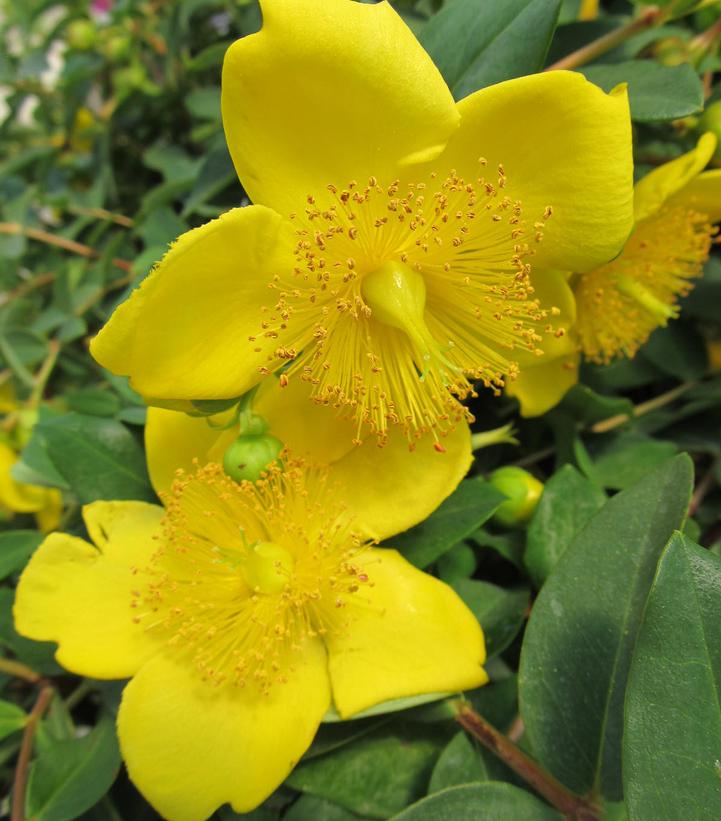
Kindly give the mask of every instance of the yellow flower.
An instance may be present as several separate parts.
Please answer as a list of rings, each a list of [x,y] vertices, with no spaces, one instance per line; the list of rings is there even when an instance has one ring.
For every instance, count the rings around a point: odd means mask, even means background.
[[[713,134],[705,134],[695,149],[651,172],[636,185],[634,199],[635,229],[620,255],[613,261],[585,274],[567,274],[574,286],[574,294],[559,302],[556,292],[553,297],[561,306],[561,327],[566,327],[566,334],[549,345],[542,356],[522,369],[520,376],[506,388],[509,394],[518,398],[523,416],[534,416],[544,413],[560,401],[569,388],[578,381],[580,353],[592,361],[607,363],[617,356],[633,356],[653,331],[678,315],[677,298],[689,292],[695,278],[702,274],[716,230],[713,225],[721,220],[721,171],[715,170],[701,173],[713,154],[716,144]],[[533,277],[533,285],[550,272],[536,272]],[[549,304],[549,297],[539,292],[541,308]]]
[[[351,442],[353,423],[323,412],[307,399],[311,388],[303,381],[294,381],[282,389],[276,379],[269,379],[260,387],[252,408],[269,423],[270,430],[291,452],[314,463],[329,465],[332,479],[353,491],[346,494],[346,504],[367,537],[381,539],[404,530],[427,517],[458,484],[470,467],[472,457],[469,427],[464,422],[444,439],[445,452],[440,456],[432,448],[420,447],[410,456],[406,442],[397,437],[392,437],[384,448],[379,449],[373,437],[367,436],[359,447]],[[193,461],[222,463],[224,453],[237,434],[236,429],[222,430],[211,426],[223,424],[225,415],[209,421],[179,412],[150,407],[145,432],[149,474],[156,490],[160,492],[170,489],[177,468],[192,469]]]
[[[227,801],[238,813],[252,810],[282,782],[306,750],[331,703],[343,718],[393,698],[474,688],[486,682],[484,641],[478,622],[448,586],[411,566],[395,550],[375,548],[363,539],[364,506],[344,490],[330,470],[310,467],[285,455],[285,468],[273,466],[258,483],[234,483],[216,463],[177,473],[165,508],[138,502],[95,502],[83,510],[92,543],[59,532],[46,538],[19,579],[15,607],[15,624],[22,636],[58,642],[57,660],[73,672],[99,679],[132,677],[123,694],[118,717],[119,742],[131,779],[162,815],[175,821],[202,820]],[[380,476],[379,498],[367,500],[371,520],[374,506],[396,504]],[[149,438],[152,449],[162,441],[152,430],[167,412],[155,411]],[[359,530],[344,503],[352,502]]]
[[[702,274],[716,230],[712,225],[721,219],[721,171],[702,172],[715,150],[716,138],[708,132],[699,141],[695,149],[651,172],[636,185],[634,197],[635,229],[618,259],[579,277],[574,287],[577,304],[576,331],[584,357],[605,364],[620,355],[632,357],[653,331],[678,315],[677,299],[691,291],[694,279]]]
[[[608,95],[574,72],[552,72],[499,83],[455,103],[438,70],[388,3],[372,5],[340,0],[317,0],[310,15],[303,0],[263,0],[263,30],[232,45],[224,63],[222,109],[226,137],[240,180],[255,205],[236,209],[184,235],[93,341],[92,355],[113,372],[130,375],[134,387],[151,400],[227,398],[243,394],[265,375],[289,364],[286,377],[311,383],[313,401],[334,406],[384,439],[391,424],[403,425],[409,440],[424,431],[445,432],[467,413],[458,401],[472,392],[476,380],[497,390],[517,372],[517,354],[538,349],[552,329],[548,313],[537,305],[528,283],[529,265],[588,271],[616,254],[631,228],[632,165],[627,95],[622,87]]]
[[[39,530],[46,532],[58,527],[62,512],[62,496],[58,490],[17,481],[12,474],[12,469],[18,461],[18,456],[11,436],[6,439],[0,438],[0,519],[10,517],[15,513],[34,513]],[[0,412],[11,414],[18,414],[20,407],[11,384],[7,382],[0,386]],[[22,421],[16,421],[11,432],[15,434],[17,427],[22,425]]]

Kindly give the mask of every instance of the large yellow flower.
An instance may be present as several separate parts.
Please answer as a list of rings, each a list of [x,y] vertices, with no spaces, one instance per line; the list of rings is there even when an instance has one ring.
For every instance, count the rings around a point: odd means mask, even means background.
[[[566,300],[563,312],[567,334],[557,340],[508,387],[508,393],[519,398],[522,416],[536,416],[554,406],[578,379],[579,351],[589,360],[605,364],[618,356],[632,357],[653,331],[678,315],[677,299],[692,290],[694,278],[701,276],[716,229],[713,225],[721,220],[721,170],[703,171],[714,152],[717,139],[710,133],[704,135],[693,150],[651,172],[636,185],[634,195],[635,229],[620,255],[611,262],[584,274],[566,274],[574,287],[575,307]],[[541,306],[548,303],[549,297],[541,295]],[[539,272],[535,277],[547,276],[547,272]]]
[[[286,365],[286,378],[310,382],[313,401],[339,408],[384,439],[390,424],[402,424],[409,439],[428,429],[443,433],[466,413],[458,400],[472,392],[475,380],[497,389],[517,372],[517,353],[540,349],[552,329],[552,313],[539,308],[528,282],[529,265],[586,271],[616,255],[631,227],[632,161],[627,97],[624,88],[607,95],[574,72],[555,72],[521,78],[483,89],[456,104],[435,66],[391,6],[336,0],[298,0],[263,0],[263,29],[231,46],[224,63],[222,109],[227,142],[242,184],[256,205],[234,210],[181,237],[132,297],[121,305],[92,344],[92,354],[111,371],[131,376],[134,387],[151,400],[207,399],[240,396],[267,374]]]
[[[59,532],[48,537],[32,558],[18,584],[14,616],[19,633],[34,639],[57,641],[57,660],[72,672],[100,679],[133,677],[124,692],[117,722],[121,747],[131,778],[160,813],[174,821],[202,820],[227,801],[240,813],[252,809],[278,786],[303,754],[331,703],[343,718],[392,698],[473,688],[486,682],[484,640],[477,621],[448,586],[411,566],[395,550],[375,548],[366,539],[369,532],[383,539],[417,521],[457,483],[468,458],[467,442],[445,455],[458,466],[441,481],[415,473],[416,497],[411,496],[410,465],[425,468],[423,455],[390,445],[371,460],[363,445],[343,455],[331,452],[340,442],[334,431],[311,419],[306,442],[324,432],[326,468],[288,458],[257,483],[233,483],[216,463],[190,465],[193,458],[223,447],[223,434],[180,413],[151,408],[147,436],[150,473],[156,487],[164,493],[165,508],[138,502],[95,502],[83,510],[92,543]],[[271,398],[260,396],[257,406],[280,434]],[[176,471],[168,454],[177,452]]]
[[[22,427],[22,436],[28,435],[20,415],[21,407],[17,400],[11,383],[7,382],[0,386],[0,413],[7,414],[4,420],[12,419],[12,426],[9,432],[0,431],[0,519],[11,516],[15,513],[34,513],[39,529],[46,532],[58,526],[62,512],[62,496],[58,490],[17,481],[12,474],[12,468],[18,461],[18,445],[17,438]]]

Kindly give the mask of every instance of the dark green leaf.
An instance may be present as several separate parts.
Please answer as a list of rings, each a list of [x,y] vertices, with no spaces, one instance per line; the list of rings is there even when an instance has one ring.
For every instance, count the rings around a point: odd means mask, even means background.
[[[40,753],[30,770],[26,803],[26,814],[38,821],[70,821],[99,801],[111,786],[117,774],[120,764],[120,755],[113,721],[107,717],[102,719],[88,735],[77,739],[55,742]]]
[[[361,816],[327,800],[308,794],[300,797],[283,816],[283,821],[357,821]]]
[[[717,819],[721,808],[721,560],[677,533],[673,537],[660,561],[637,640],[629,678],[623,753],[625,794],[631,821],[661,818]]]
[[[28,717],[24,710],[11,702],[0,700],[0,740],[23,728],[27,721]]]
[[[615,436],[601,449],[593,455],[593,468],[587,475],[602,486],[611,489],[625,489],[639,481],[642,477],[668,460],[677,452],[677,448],[673,443],[641,435],[632,431],[628,431]]]
[[[63,671],[54,659],[56,644],[49,642],[38,642],[27,639],[21,636],[15,631],[12,610],[14,599],[14,591],[8,588],[0,588],[0,647],[8,650],[21,661],[37,672],[49,675],[55,675]]]
[[[489,657],[499,654],[511,643],[522,627],[524,620],[524,615],[529,603],[529,593],[527,589],[506,589],[480,580],[463,579],[452,585],[455,590],[474,614],[483,628],[486,641],[487,653]]]
[[[72,413],[63,416],[50,418],[38,424],[37,429],[45,443],[48,454],[58,472],[63,476],[82,504],[101,499],[115,500],[132,499],[153,501],[155,496],[148,479],[143,449],[124,425],[114,420]]]
[[[4,578],[14,571],[18,570],[23,567],[29,557],[43,540],[44,536],[36,531],[22,530],[8,531],[0,533],[0,579]]]
[[[605,504],[606,496],[598,486],[584,477],[572,465],[565,465],[548,480],[528,528],[524,562],[530,575],[537,587],[541,586],[559,559],[573,539],[597,511]]]
[[[287,783],[294,788],[329,800],[359,814],[386,819],[423,795],[436,759],[447,740],[447,735],[431,725],[392,723],[385,726],[361,738],[353,744],[300,764],[290,776]]]
[[[421,43],[439,68],[456,99],[460,99],[477,90],[494,83],[532,73],[542,67],[555,28],[561,0],[505,0],[501,3],[491,0],[452,0],[426,24],[421,33]]]
[[[479,785],[463,785],[449,788],[426,798],[393,817],[392,821],[561,821],[562,816],[540,800],[524,790],[509,784],[490,781]]]
[[[450,741],[440,755],[432,774],[428,790],[429,794],[454,786],[480,781],[485,781],[489,779],[488,772],[483,759],[476,745],[464,731],[459,731]]]
[[[679,320],[656,330],[641,350],[641,355],[664,373],[683,381],[701,378],[706,371],[708,365],[704,338],[689,324]]]
[[[493,513],[506,497],[489,484],[478,479],[469,479],[462,482],[456,490],[427,520],[411,529],[393,538],[389,545],[401,551],[408,560],[418,567],[425,568],[481,526]]]
[[[632,119],[642,122],[675,119],[699,112],[703,107],[703,88],[698,75],[691,65],[666,66],[650,60],[633,60],[614,64],[597,64],[579,69],[589,80],[608,92],[621,83],[628,83],[629,97]]]
[[[691,494],[694,468],[687,455],[679,455],[645,477],[638,484],[614,497],[595,515],[567,549],[536,599],[526,630],[519,672],[521,710],[530,744],[541,762],[561,781],[580,793],[597,787],[612,801],[621,796],[621,744],[624,695],[634,642],[659,557],[672,532],[682,525]]]

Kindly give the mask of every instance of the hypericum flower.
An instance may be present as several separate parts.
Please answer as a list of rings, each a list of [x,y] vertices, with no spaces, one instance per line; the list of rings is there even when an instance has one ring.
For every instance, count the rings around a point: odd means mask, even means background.
[[[701,137],[696,148],[651,172],[636,185],[634,196],[635,229],[620,255],[612,262],[576,278],[574,288],[577,304],[576,331],[584,357],[605,364],[618,355],[633,356],[653,330],[678,316],[677,299],[692,290],[694,278],[701,276],[716,230],[713,224],[721,220],[721,171],[717,170],[701,173],[715,151],[716,138],[709,132]]]
[[[591,360],[605,364],[617,355],[632,357],[653,331],[678,315],[677,299],[690,291],[694,279],[701,275],[716,229],[713,224],[721,221],[721,171],[715,170],[701,173],[714,152],[716,140],[710,133],[700,139],[695,149],[649,173],[635,187],[635,229],[620,255],[610,263],[585,274],[565,274],[574,286],[575,297],[568,291],[564,300],[555,289],[552,298],[561,306],[561,317],[567,333],[546,346],[544,354],[534,361],[524,362],[519,378],[508,386],[507,392],[519,399],[522,416],[536,416],[552,408],[578,380],[580,353]],[[541,308],[549,304],[550,297],[538,291]],[[549,276],[549,272],[535,272],[533,284]]]
[[[278,438],[292,453],[313,463],[329,466],[332,480],[349,489],[344,495],[348,509],[365,535],[379,540],[404,530],[427,517],[456,487],[468,470],[472,460],[470,431],[465,421],[443,439],[443,459],[430,447],[420,447],[411,455],[405,442],[400,437],[391,437],[384,448],[379,449],[373,436],[366,436],[361,445],[355,447],[352,442],[353,427],[350,421],[334,417],[309,401],[310,386],[298,379],[281,388],[276,379],[270,379],[260,386],[252,407],[269,425],[269,433]],[[145,436],[149,474],[157,492],[169,490],[178,468],[192,470],[193,460],[222,463],[225,452],[238,433],[235,429],[219,430],[227,415],[209,420],[159,408],[149,408]]]
[[[17,589],[14,621],[22,636],[58,642],[57,660],[71,671],[99,679],[133,677],[124,691],[117,720],[120,745],[131,779],[163,816],[176,821],[202,820],[227,801],[238,813],[253,809],[279,785],[304,753],[331,704],[343,718],[393,698],[470,689],[486,682],[484,641],[478,622],[453,591],[442,582],[412,567],[395,550],[375,548],[366,542],[343,506],[348,496],[325,470],[309,468],[285,455],[283,469],[274,464],[259,482],[234,483],[216,463],[177,474],[164,509],[141,502],[95,502],[84,509],[85,524],[95,545],[60,532],[47,537],[24,570]]]
[[[37,485],[17,481],[12,474],[12,469],[18,461],[18,451],[24,443],[22,440],[28,438],[31,425],[28,418],[29,412],[23,410],[17,400],[11,383],[7,382],[0,386],[0,413],[7,414],[3,422],[10,420],[11,424],[8,430],[0,430],[0,519],[11,516],[15,513],[34,513],[39,530],[47,532],[58,526],[62,511],[62,496],[58,490]]]
[[[92,344],[92,354],[111,371],[129,375],[135,388],[151,400],[227,398],[243,394],[265,375],[285,366],[285,378],[309,381],[314,402],[335,406],[383,438],[391,424],[402,425],[409,439],[426,430],[445,431],[466,414],[459,400],[471,393],[476,380],[497,390],[517,372],[517,353],[538,350],[552,329],[551,314],[539,308],[528,282],[529,265],[588,271],[616,254],[631,228],[632,161],[627,94],[622,87],[608,95],[576,73],[555,71],[489,86],[456,104],[440,74],[403,22],[386,2],[372,5],[340,0],[317,0],[310,15],[306,1],[263,0],[263,29],[230,47],[223,68],[222,109],[227,142],[242,184],[255,205],[234,210],[182,236],[133,296],[121,305]]]

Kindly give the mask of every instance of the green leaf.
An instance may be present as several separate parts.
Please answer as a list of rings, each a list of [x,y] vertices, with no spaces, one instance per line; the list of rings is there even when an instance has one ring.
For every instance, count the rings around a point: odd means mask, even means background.
[[[360,816],[340,806],[322,798],[307,794],[300,797],[283,816],[283,821],[358,821]]]
[[[155,501],[155,495],[149,483],[143,449],[133,436],[123,424],[114,420],[74,413],[46,419],[35,427],[45,444],[47,452],[55,467],[64,478],[81,503],[85,504],[100,499],[117,500],[132,499]]]
[[[565,395],[560,406],[564,411],[568,411],[578,424],[585,427],[614,416],[623,414],[633,416],[634,405],[630,400],[620,397],[603,395],[582,384],[576,384]]]
[[[495,0],[452,0],[423,27],[420,41],[439,69],[456,99],[460,99],[479,89],[495,83],[535,72],[542,67],[555,29],[560,7],[560,0],[505,0],[501,4]]]
[[[527,589],[507,589],[480,580],[462,579],[452,585],[455,590],[474,614],[481,625],[485,636],[487,653],[491,657],[500,653],[509,646],[520,630],[524,622],[524,615],[529,603],[529,593]]]
[[[572,790],[583,793],[597,787],[612,801],[621,796],[621,744],[624,694],[634,643],[658,560],[671,534],[683,524],[693,485],[693,467],[688,455],[679,455],[646,477],[635,486],[615,496],[595,515],[567,549],[536,599],[526,630],[519,671],[519,691],[522,715],[531,747],[543,765]]]
[[[36,531],[23,530],[0,532],[0,580],[6,577],[11,573],[23,567],[29,557],[43,540],[44,536]]]
[[[683,381],[701,378],[705,374],[708,364],[705,343],[700,333],[691,324],[680,321],[676,321],[654,331],[647,343],[642,348],[642,356],[658,368],[664,373]]]
[[[38,821],[70,821],[92,806],[103,797],[114,781],[120,766],[120,757],[114,723],[109,717],[104,717],[89,734],[81,738],[65,741],[58,741],[44,749],[33,764],[30,771],[26,804],[26,815]]]
[[[196,88],[187,95],[184,102],[187,109],[193,116],[200,119],[215,120],[220,122],[221,112],[221,92],[220,87],[214,87]]]
[[[572,466],[567,464],[555,473],[548,481],[528,528],[524,563],[536,586],[540,587],[570,543],[592,517],[606,503],[606,496],[598,486],[584,477]]]
[[[589,80],[608,92],[621,83],[628,83],[629,99],[632,119],[639,122],[661,121],[684,117],[701,111],[703,107],[703,89],[699,76],[689,64],[666,66],[650,60],[632,60],[613,64],[598,64],[578,69]]]
[[[389,546],[398,550],[412,563],[422,569],[431,564],[487,521],[506,497],[487,482],[475,478],[463,481],[449,498],[445,500],[431,516],[422,523],[392,539]]]
[[[4,586],[0,591],[0,647],[8,649],[19,660],[37,672],[48,675],[57,675],[63,671],[54,659],[54,654],[57,646],[50,642],[36,642],[21,636],[15,631],[12,611],[14,600],[14,591]]]
[[[0,700],[0,740],[23,728],[27,722],[28,717],[24,710],[11,702]]]
[[[464,731],[459,731],[450,741],[441,754],[434,768],[429,785],[429,794],[455,786],[473,782],[489,780],[488,771],[476,745]]]
[[[636,483],[644,476],[674,456],[678,450],[674,443],[645,436],[632,431],[624,431],[610,440],[605,446],[593,455],[593,465],[587,476],[608,489],[625,489]]]
[[[394,722],[386,725],[333,752],[301,763],[291,774],[286,783],[294,788],[329,800],[359,814],[386,819],[423,795],[435,762],[448,737],[434,725],[419,725]]]
[[[711,819],[718,817],[721,803],[721,561],[677,532],[672,538],[660,561],[637,640],[629,678],[623,753],[625,794],[631,821],[659,818]]]
[[[509,784],[490,781],[482,784],[456,786],[434,794],[409,807],[393,817],[392,821],[561,821],[562,816],[528,792]]]

